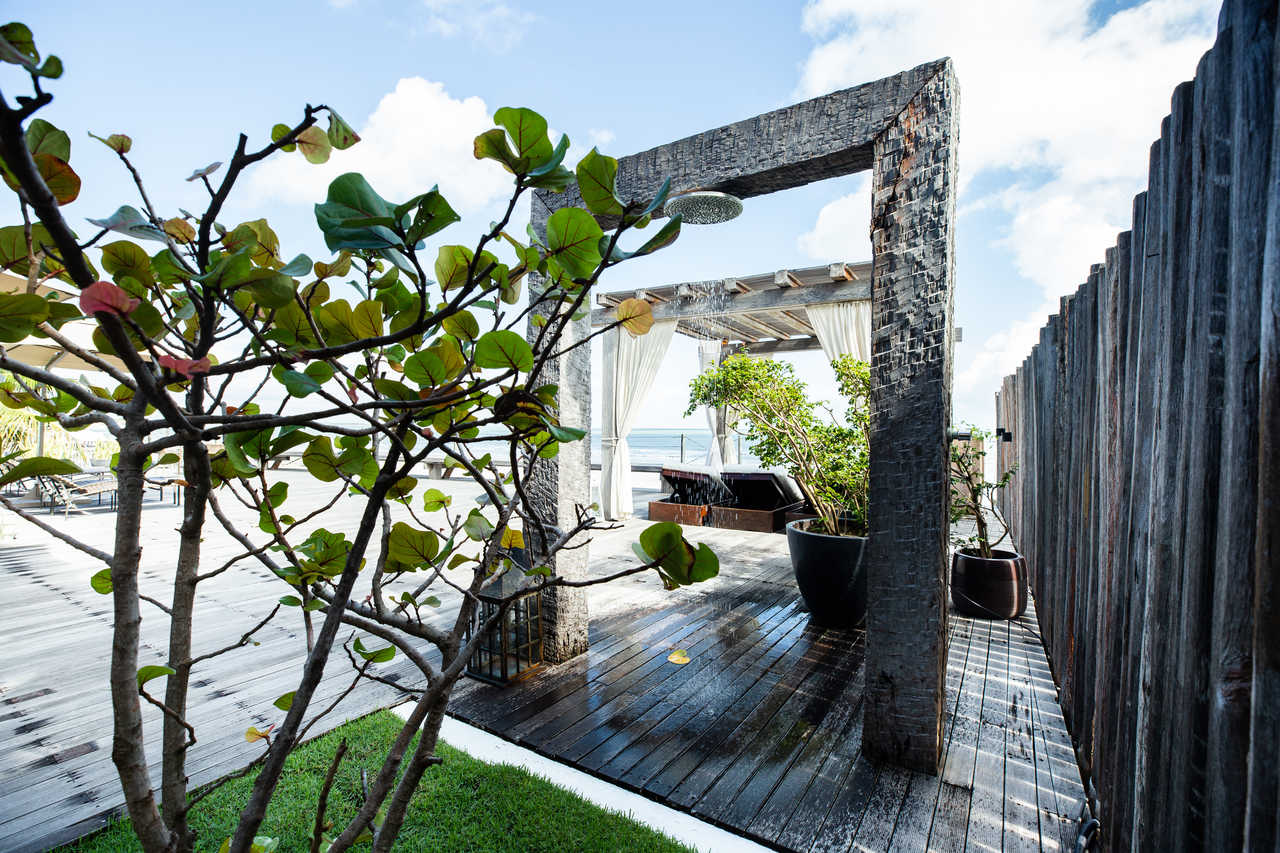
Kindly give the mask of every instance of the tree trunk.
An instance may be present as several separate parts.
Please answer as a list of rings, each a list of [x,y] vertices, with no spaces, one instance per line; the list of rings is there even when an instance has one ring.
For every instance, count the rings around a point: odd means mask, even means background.
[[[285,761],[292,750],[306,710],[323,675],[326,662],[341,624],[341,617],[356,581],[385,497],[398,475],[396,468],[400,455],[393,450],[389,454],[375,483],[370,490],[364,512],[340,579],[334,590],[333,604],[329,606],[314,648],[307,657],[293,703],[269,750],[248,802],[243,809],[228,853],[249,853],[252,840],[265,817],[267,808],[284,767]]]
[[[425,771],[433,762],[435,749],[449,696],[453,687],[450,681],[431,704],[426,720],[422,727],[418,744],[410,761],[392,797],[383,823],[375,838],[371,853],[389,853],[402,828],[409,804]]]
[[[120,779],[134,830],[146,853],[160,853],[173,850],[173,836],[162,821],[153,793],[144,747],[143,725],[137,680],[140,621],[138,576],[141,553],[140,530],[144,485],[138,432],[132,423],[119,437],[121,447],[117,469],[118,495],[116,532],[111,570],[114,624],[110,673],[113,714],[113,738],[112,757]]]
[[[189,485],[184,488],[184,518],[180,530],[180,539],[170,619],[169,665],[176,672],[167,679],[165,705],[185,718],[191,669],[193,622],[202,533],[205,520],[210,478],[208,453],[201,442],[189,442],[184,445],[184,479]],[[174,835],[177,849],[185,853],[193,850],[196,840],[187,820],[187,779],[185,761],[188,745],[188,732],[179,720],[165,715],[163,734],[162,799],[164,820]]]

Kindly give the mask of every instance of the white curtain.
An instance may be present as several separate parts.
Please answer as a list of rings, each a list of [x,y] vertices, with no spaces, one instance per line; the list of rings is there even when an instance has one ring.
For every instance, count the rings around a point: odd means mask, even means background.
[[[707,447],[707,455],[702,463],[713,471],[718,471],[724,467],[724,457],[719,450],[724,432],[724,410],[709,406],[703,406],[702,411],[707,417],[707,429],[711,431],[711,442]],[[708,373],[720,365],[720,340],[698,341],[698,373]]]
[[[869,362],[871,357],[871,304],[869,299],[807,307],[806,311],[810,324],[814,329],[823,350],[829,361],[842,355],[851,354],[860,361]]]
[[[676,325],[676,321],[660,321],[655,323],[647,334],[637,337],[619,327],[604,334],[602,391],[603,395],[601,437],[602,450],[601,505],[604,517],[611,520],[627,518],[633,514],[633,502],[629,450],[626,439],[669,347]]]

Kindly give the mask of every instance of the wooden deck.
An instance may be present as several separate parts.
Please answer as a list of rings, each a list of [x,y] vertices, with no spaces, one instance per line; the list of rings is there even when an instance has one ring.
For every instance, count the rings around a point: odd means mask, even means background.
[[[813,628],[799,605],[783,536],[703,529],[689,534],[722,554],[722,576],[709,583],[667,594],[648,580],[592,592],[592,647],[584,657],[544,671],[515,686],[501,689],[468,680],[457,692],[450,713],[497,735],[770,846],[794,851],[963,850],[1072,850],[1082,795],[1081,783],[1036,629],[1034,609],[1018,623],[974,620],[952,613],[948,677],[946,749],[942,772],[936,777],[873,764],[861,755],[864,633]],[[600,541],[593,564],[627,559],[617,545],[634,537],[635,524]],[[676,647],[687,650],[692,662],[678,667],[665,659]]]
[[[455,715],[563,761],[772,845],[793,849],[1061,849],[1081,800],[1080,784],[1040,644],[1024,625],[954,620],[949,674],[947,763],[938,779],[871,765],[859,756],[863,636],[813,630],[799,609],[783,536],[698,529],[690,537],[711,544],[723,556],[720,578],[667,594],[653,577],[638,576],[591,591],[592,647],[587,655],[504,690],[464,680],[451,710]],[[108,666],[110,601],[90,589],[94,561],[5,517],[5,532],[20,534],[0,547],[0,635],[0,851],[38,851],[89,832],[118,812],[123,801],[110,757]],[[244,729],[279,721],[271,702],[295,682],[305,648],[295,610],[263,629],[257,645],[217,658],[194,675],[192,704],[199,741],[190,754],[189,771],[196,786],[241,768],[262,748],[244,742]],[[271,576],[247,564],[201,587],[197,653],[238,639],[286,590]],[[174,554],[165,543],[180,518],[173,505],[151,500],[145,512],[149,543],[144,550],[143,592],[160,594]],[[640,522],[632,522],[593,543],[593,570],[605,573],[627,562]],[[395,689],[365,683],[312,733],[396,701]],[[68,530],[102,543],[115,516],[97,509],[57,521]],[[142,664],[163,662],[164,624],[144,610]],[[349,684],[352,671],[342,657],[330,664],[316,702],[327,704]],[[211,533],[206,544],[206,567],[236,552],[230,537]],[[325,519],[331,530],[345,527],[359,502],[341,502]],[[672,648],[688,649],[692,662],[679,668],[665,660]],[[146,716],[148,736],[159,738],[159,713]],[[409,669],[396,659],[381,674],[404,675]],[[439,484],[468,500],[467,483]],[[302,477],[280,472],[295,483],[291,501],[300,495]],[[256,529],[256,518],[241,510],[246,529]]]

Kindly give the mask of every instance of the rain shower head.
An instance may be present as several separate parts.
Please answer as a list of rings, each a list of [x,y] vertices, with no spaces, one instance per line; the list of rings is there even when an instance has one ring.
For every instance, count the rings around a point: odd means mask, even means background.
[[[683,222],[691,224],[716,224],[732,220],[743,212],[743,203],[739,198],[719,191],[701,190],[692,190],[674,196],[667,201],[664,207],[664,212],[667,216],[682,215]]]

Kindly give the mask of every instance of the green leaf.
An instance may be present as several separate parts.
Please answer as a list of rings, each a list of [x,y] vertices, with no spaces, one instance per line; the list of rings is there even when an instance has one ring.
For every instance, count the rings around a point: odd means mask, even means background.
[[[311,441],[304,452],[302,458],[303,464],[311,475],[322,482],[332,482],[340,478],[337,460],[333,452],[332,444],[328,436],[320,436]]]
[[[552,424],[547,424],[547,430],[558,442],[569,442],[581,440],[586,434],[585,430]]]
[[[527,172],[531,169],[541,166],[550,160],[553,154],[553,149],[547,133],[547,122],[541,115],[531,109],[503,107],[497,110],[494,115],[494,122],[504,128],[512,143],[517,160],[516,171]]]
[[[364,300],[355,306],[353,313],[354,330],[359,338],[372,338],[382,336],[383,329],[382,305],[374,300]]]
[[[447,495],[438,489],[432,488],[426,491],[423,496],[423,507],[426,512],[436,512],[452,504],[452,496]]]
[[[483,368],[513,369],[522,372],[532,371],[534,364],[534,355],[528,342],[519,334],[510,330],[496,330],[484,334],[476,341],[474,352],[474,359],[476,366]]]
[[[293,303],[297,285],[296,281],[288,275],[267,269],[258,269],[249,274],[248,287],[253,296],[255,304],[267,309],[277,309]]]
[[[291,595],[287,595],[279,598],[279,603],[284,606],[297,607],[302,606],[302,601],[299,597]]]
[[[440,247],[434,269],[438,283],[444,293],[467,282],[468,269],[474,254],[469,248],[459,245],[449,245]]]
[[[315,205],[315,217],[330,250],[347,249],[381,249],[402,246],[402,240],[390,229],[383,225],[353,226],[348,222],[373,218],[394,217],[394,207],[374,191],[362,175],[355,173],[345,173],[330,183],[326,202]]]
[[[35,118],[29,124],[25,134],[25,142],[28,150],[33,156],[39,154],[48,154],[68,162],[70,158],[70,139],[66,133],[43,119]]]
[[[272,704],[281,711],[289,711],[297,691],[290,691],[277,698]]]
[[[598,245],[603,231],[590,213],[579,208],[563,208],[550,215],[547,224],[547,243],[550,255],[574,278],[589,278],[601,261]]]
[[[623,205],[614,192],[618,164],[616,159],[601,154],[594,147],[579,163],[576,170],[578,185],[584,202],[593,213],[604,216],[620,216],[623,212]]]
[[[445,318],[442,324],[445,332],[460,339],[469,340],[474,340],[479,337],[480,331],[479,323],[472,314],[466,311],[460,311]]]
[[[159,665],[147,665],[138,669],[136,677],[139,690],[149,681],[155,678],[163,676],[167,676],[176,674],[175,670],[167,666]]]
[[[450,378],[444,364],[436,354],[428,349],[408,357],[404,364],[404,375],[410,380],[423,387],[432,387],[442,384]]]
[[[322,384],[329,381],[333,377],[335,372],[333,367],[326,362],[320,361],[314,361],[307,365],[303,372],[309,377]]]
[[[305,254],[299,254],[287,264],[280,268],[279,272],[284,275],[294,277],[300,277],[308,274],[312,271],[313,262],[311,258]]]
[[[320,390],[321,384],[307,374],[293,370],[284,370],[280,380],[285,387],[289,395],[295,397],[303,397]]]
[[[391,645],[384,648],[371,650],[366,648],[363,644],[361,638],[357,638],[354,644],[354,649],[364,660],[376,663],[381,663],[389,661],[393,659],[395,655],[395,647]]]
[[[113,583],[111,577],[111,571],[108,567],[97,572],[91,577],[90,584],[93,590],[101,594],[111,594],[113,590]]]
[[[103,268],[118,281],[125,276],[132,277],[148,288],[155,283],[151,267],[151,259],[141,247],[127,240],[120,240],[101,246]]]
[[[492,159],[500,163],[510,172],[515,173],[519,164],[519,159],[511,149],[505,131],[500,128],[493,128],[478,135],[474,141],[473,153],[476,159]]]
[[[442,230],[449,225],[459,221],[461,217],[456,213],[434,186],[432,190],[416,199],[417,203],[413,211],[412,223],[407,230],[407,243],[414,244]],[[397,214],[402,210],[403,205],[397,208]]]
[[[327,162],[330,156],[332,145],[327,134],[318,127],[312,126],[305,129],[297,135],[296,140],[297,147],[308,161],[314,164],[321,164]]]
[[[674,243],[679,236],[682,222],[682,216],[678,215],[670,217],[660,230],[648,240],[638,249],[631,253],[631,256],[641,256],[649,254]]]
[[[19,481],[33,476],[63,476],[80,472],[80,468],[70,461],[49,457],[36,456],[20,460],[11,468],[0,476],[0,486]]]
[[[29,336],[37,325],[45,321],[49,313],[49,302],[37,294],[0,292],[0,343],[16,343]]]
[[[345,150],[360,141],[360,137],[337,112],[329,108],[329,122],[327,134],[328,140],[332,147],[339,150]]]
[[[282,123],[278,123],[273,126],[271,133],[271,139],[273,143],[277,142],[287,136],[292,129],[290,126]],[[281,150],[287,152],[293,152],[296,148],[296,144],[291,143],[281,146]]]
[[[682,531],[679,525],[671,522],[660,522],[649,526],[640,533],[640,545],[648,556],[648,560],[658,560],[660,565],[668,570],[675,569],[682,572],[692,563],[692,554],[684,541]]]
[[[26,25],[19,22],[11,22],[0,27],[0,36],[6,49],[0,53],[0,58],[5,62],[25,66],[30,70],[34,70],[39,60],[39,54],[35,47],[31,31]]]
[[[469,538],[475,541],[484,541],[495,531],[491,522],[477,510],[473,509],[463,525],[463,530]]]
[[[718,575],[719,567],[718,556],[704,543],[700,543],[694,555],[693,563],[690,569],[690,577],[693,582],[700,582],[708,580]]]
[[[553,174],[562,172],[567,175],[571,182],[573,178],[573,174],[560,167],[570,146],[570,139],[563,133],[555,148],[550,159],[540,166],[530,171],[530,179],[547,178]],[[531,185],[543,186],[538,184],[533,181],[529,181]]]
[[[97,135],[90,132],[89,135],[93,138],[98,140],[105,145],[118,153],[128,153],[131,149],[132,141],[129,136],[122,134],[111,134],[105,138]]]
[[[438,536],[430,531],[417,529],[404,522],[397,522],[392,528],[388,538],[388,555],[392,560],[410,567],[419,567],[429,564],[437,555],[439,548]]]
[[[37,76],[45,77],[51,79],[55,79],[61,76],[63,72],[63,65],[59,57],[53,55],[49,55],[44,62],[35,72]]]

